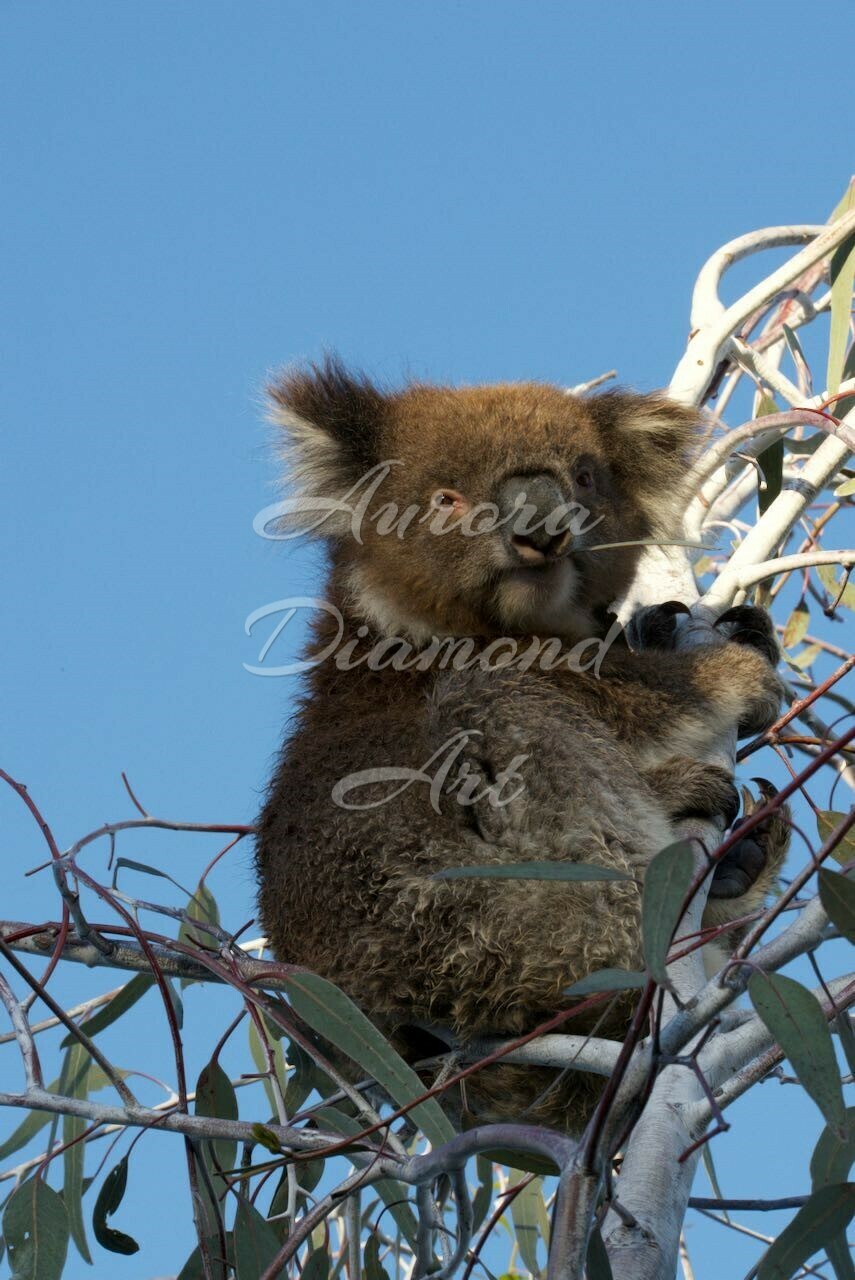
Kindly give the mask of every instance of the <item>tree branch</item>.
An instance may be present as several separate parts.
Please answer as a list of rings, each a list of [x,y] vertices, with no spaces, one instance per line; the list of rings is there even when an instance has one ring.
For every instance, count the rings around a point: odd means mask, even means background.
[[[141,946],[132,940],[115,941],[109,956],[104,954],[88,942],[83,941],[71,933],[66,939],[61,952],[63,959],[92,968],[103,968],[135,972],[152,973],[152,968]],[[58,921],[38,925],[28,922],[1,920],[0,937],[15,951],[44,957],[50,950],[59,927]],[[226,982],[225,978],[187,955],[159,942],[149,942],[163,975],[199,981]],[[247,955],[240,963],[239,975],[243,981],[272,990],[285,990],[287,979],[279,962],[256,960]],[[109,932],[113,926],[97,924],[99,931]],[[257,942],[245,944],[247,951],[257,946]]]
[[[176,1110],[168,1112],[142,1106],[137,1103],[125,1107],[95,1102],[88,1098],[78,1098],[50,1093],[42,1089],[28,1089],[25,1093],[17,1094],[0,1091],[0,1106],[46,1111],[56,1114],[77,1116],[98,1124],[113,1124],[123,1127],[154,1129],[177,1133],[196,1139],[224,1139],[253,1144],[257,1142],[254,1123],[191,1114]],[[270,1130],[281,1143],[284,1151],[305,1152],[319,1152],[340,1143],[339,1135],[267,1124],[265,1128]],[[371,1144],[364,1142],[365,1147],[371,1150]]]
[[[33,978],[26,968],[17,958],[4,939],[0,938],[0,953],[67,1029],[100,1067],[126,1106],[136,1106],[137,1101],[134,1095],[98,1047],[84,1031],[65,1012],[40,982]],[[25,1062],[31,1057],[30,1048],[35,1052],[28,1024],[23,1042],[19,1041]],[[27,1080],[31,1084],[35,1082]]]
[[[828,256],[855,231],[855,209],[829,225],[817,226],[804,225],[768,228],[737,238],[715,252],[699,273],[693,296],[691,316],[691,335],[686,352],[677,367],[669,389],[672,397],[688,404],[701,404],[724,354],[724,347],[730,338],[754,312],[796,281],[810,267]],[[733,263],[762,249],[803,243],[809,240],[813,242],[726,309],[720,301],[718,287],[725,272]]]
[[[734,595],[746,593],[755,585],[779,574],[805,568],[823,565],[840,565],[849,570],[855,565],[855,549],[844,550],[827,550],[784,556],[749,566],[737,567],[729,579],[730,567],[725,568],[719,576],[719,580],[725,579],[725,591]]]

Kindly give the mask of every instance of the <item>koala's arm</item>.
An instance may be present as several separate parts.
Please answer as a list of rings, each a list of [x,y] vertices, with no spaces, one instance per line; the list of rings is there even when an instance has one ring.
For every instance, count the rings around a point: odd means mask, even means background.
[[[633,621],[633,639],[642,646],[639,652],[622,651],[608,654],[600,680],[588,678],[584,694],[600,716],[651,765],[668,756],[702,757],[723,733],[736,728],[740,737],[764,731],[777,718],[785,689],[775,671],[779,653],[771,621],[765,611],[747,606],[730,612],[720,622],[727,642],[674,650],[674,614],[667,605],[641,611]]]
[[[736,725],[740,734],[763,732],[777,717],[784,689],[775,672],[779,651],[771,620],[765,611],[749,605],[731,609],[718,621],[728,638],[726,645],[671,652],[677,607],[666,605],[643,610],[633,621],[635,642],[648,645],[648,651],[631,655],[630,661],[647,687],[654,687],[661,671],[676,692],[674,734],[668,733],[669,750],[681,742],[703,750],[705,732],[712,737],[719,728]],[[785,804],[731,848],[716,867],[703,920],[706,927],[729,925],[762,908],[777,885],[789,845],[790,816]],[[737,792],[727,771],[717,766],[672,756],[646,768],[645,775],[675,820],[696,813],[720,817],[728,827],[738,812]],[[731,926],[712,950],[722,956],[738,944],[749,924]],[[710,709],[709,720],[693,719],[693,701],[698,698],[694,711]],[[764,802],[775,792],[761,787]],[[682,674],[684,685],[682,692],[676,688]]]

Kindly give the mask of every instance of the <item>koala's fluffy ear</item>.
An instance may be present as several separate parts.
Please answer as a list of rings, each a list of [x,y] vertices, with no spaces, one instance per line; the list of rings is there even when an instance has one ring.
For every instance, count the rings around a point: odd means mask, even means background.
[[[328,355],[322,362],[286,371],[268,387],[272,421],[281,429],[280,452],[287,465],[287,482],[294,487],[306,512],[318,510],[317,500],[338,500],[368,471],[381,460],[379,440],[386,402],[383,394],[363,375],[349,372],[336,356]],[[316,521],[303,519],[303,514],[297,504],[284,518],[284,524],[313,526]],[[322,536],[336,532],[333,518],[324,522],[317,530]]]
[[[660,391],[645,395],[621,391],[609,391],[586,400],[603,438],[613,470],[624,479],[650,520],[653,529],[671,529],[682,511],[681,503],[690,496],[684,493],[686,472],[696,453],[701,439],[699,411],[678,403]]]

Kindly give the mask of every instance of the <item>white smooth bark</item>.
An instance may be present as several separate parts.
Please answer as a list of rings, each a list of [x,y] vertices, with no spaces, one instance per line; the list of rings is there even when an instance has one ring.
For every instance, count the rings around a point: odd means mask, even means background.
[[[699,1124],[707,1119],[703,1089],[695,1072],[682,1064],[663,1068],[627,1144],[616,1194],[626,1215],[609,1212],[603,1229],[615,1280],[673,1280],[677,1268],[681,1227],[688,1204],[698,1152],[679,1163],[679,1156],[699,1138]],[[719,250],[700,272],[693,300],[691,338],[670,385],[670,395],[684,403],[700,405],[720,360],[732,350],[733,337],[745,320],[803,274],[855,230],[855,210],[829,227],[774,228],[742,237]],[[693,620],[683,628],[681,642],[686,645],[710,640],[710,623],[732,604],[741,602],[752,584],[775,569],[776,551],[816,495],[833,478],[851,450],[855,411],[845,419],[846,429],[824,441],[785,487],[735,551],[725,569],[701,600],[685,552],[678,548],[652,549],[644,556],[636,582],[620,613],[625,618],[639,605],[678,598],[692,607]],[[691,1053],[692,1039],[735,999],[742,984],[706,983],[700,950],[672,965],[674,986],[689,1007],[679,1010],[667,999],[661,1043],[664,1053]],[[809,240],[813,242],[726,310],[717,297],[721,276],[734,261],[765,247]],[[817,940],[826,920],[817,899],[781,936],[752,956],[753,962],[777,967],[800,950],[806,935]],[[691,934],[699,930],[706,894],[699,894],[677,934]],[[710,757],[735,767],[735,733],[721,740]],[[727,436],[712,450],[715,463],[731,451]],[[714,828],[700,832],[709,846],[716,844]],[[763,361],[770,379],[775,370],[774,360]],[[784,568],[795,558],[785,557],[777,565]],[[788,382],[786,399],[798,391]],[[829,558],[851,557],[852,552],[836,553]],[[735,351],[748,364],[744,350]]]

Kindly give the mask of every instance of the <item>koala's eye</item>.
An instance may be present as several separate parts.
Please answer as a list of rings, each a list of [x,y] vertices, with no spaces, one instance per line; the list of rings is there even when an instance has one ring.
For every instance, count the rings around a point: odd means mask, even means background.
[[[583,490],[591,490],[594,485],[593,475],[589,469],[580,469],[575,476],[575,482],[578,487]]]
[[[463,495],[454,489],[440,489],[433,493],[430,500],[431,506],[444,511],[459,510],[464,510],[468,505]]]

